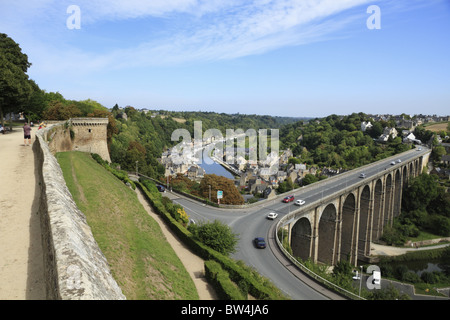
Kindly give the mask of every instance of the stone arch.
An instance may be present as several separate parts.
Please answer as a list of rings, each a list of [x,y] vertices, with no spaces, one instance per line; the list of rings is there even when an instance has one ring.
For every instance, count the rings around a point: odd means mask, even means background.
[[[381,237],[383,224],[383,206],[384,202],[383,199],[384,192],[383,191],[383,184],[380,178],[375,182],[374,197],[373,207],[372,232],[372,239],[377,240]]]
[[[308,218],[302,217],[296,222],[291,231],[291,246],[294,257],[298,257],[304,260],[308,259],[311,255],[312,235],[312,230],[311,223]]]
[[[356,212],[357,207],[356,203],[356,199],[353,193],[347,195],[342,206],[342,227],[341,238],[340,259],[346,260],[351,262],[353,258],[355,253],[354,249],[355,247],[354,235]]]
[[[324,263],[333,265],[335,258],[335,236],[337,228],[336,229],[337,212],[336,208],[333,203],[326,206],[321,215],[319,223],[318,242],[318,253],[317,260]]]
[[[402,188],[406,187],[409,181],[408,170],[407,166],[406,165],[403,169],[402,186]]]
[[[392,205],[392,193],[393,183],[391,174],[388,174],[385,179],[385,204],[383,216],[384,219],[383,224],[383,229],[386,224],[388,224],[391,219],[391,215],[392,211],[391,209]]]
[[[422,170],[423,162],[423,157],[420,157],[418,160],[417,176],[421,174]]]
[[[371,231],[370,233],[371,227],[371,194],[370,188],[367,184],[363,189],[360,196],[360,208],[359,212],[360,214],[359,218],[358,247],[358,254],[369,256],[370,254],[370,244],[371,238],[370,240]]]
[[[402,187],[403,185],[402,180],[401,169],[395,171],[394,187],[393,202],[393,216],[394,218],[399,216],[400,215],[401,207],[401,201]]]

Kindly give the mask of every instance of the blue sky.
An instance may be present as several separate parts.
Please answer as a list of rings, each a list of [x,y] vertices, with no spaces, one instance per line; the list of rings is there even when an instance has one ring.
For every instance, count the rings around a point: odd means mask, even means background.
[[[45,91],[59,91],[65,98],[77,100],[93,99],[110,108],[114,105],[180,111],[208,111],[302,117],[315,117],[356,112],[450,115],[450,0],[276,0],[156,0],[150,1],[122,0],[1,0],[0,5],[0,32],[7,34],[18,42],[33,64],[28,73]],[[366,23],[373,13],[366,10],[371,5],[377,5],[380,10],[380,29],[369,29]],[[80,8],[80,29],[67,28],[67,19],[71,23],[73,11],[68,11],[70,4]]]

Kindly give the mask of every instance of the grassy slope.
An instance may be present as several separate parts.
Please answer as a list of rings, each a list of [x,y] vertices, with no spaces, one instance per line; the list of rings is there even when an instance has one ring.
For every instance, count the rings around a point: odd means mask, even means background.
[[[66,183],[80,210],[86,215],[88,223],[98,244],[110,264],[113,275],[127,298],[131,300],[138,299],[172,300],[179,299],[198,299],[198,295],[192,280],[179,259],[169,244],[165,239],[157,223],[147,213],[140,203],[134,191],[126,186],[92,159],[89,154],[78,152],[64,152],[56,155],[62,169]]]

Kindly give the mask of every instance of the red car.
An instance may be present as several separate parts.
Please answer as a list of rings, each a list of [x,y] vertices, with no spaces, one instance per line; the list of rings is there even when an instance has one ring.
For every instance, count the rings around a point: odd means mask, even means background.
[[[284,203],[286,203],[294,201],[294,196],[292,195],[288,196],[286,196],[283,200]]]

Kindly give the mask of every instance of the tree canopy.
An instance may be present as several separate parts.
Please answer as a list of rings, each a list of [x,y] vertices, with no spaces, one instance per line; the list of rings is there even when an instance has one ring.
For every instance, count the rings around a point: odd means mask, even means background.
[[[307,124],[304,121],[283,125],[280,130],[281,149],[291,149],[293,153],[302,163],[318,165],[320,167],[327,167],[349,169],[355,168],[409,149],[408,145],[403,144],[400,137],[391,140],[387,143],[381,143],[375,140],[382,132],[384,127],[394,125],[393,123],[385,122],[373,122],[373,127],[365,132],[361,130],[361,122],[371,120],[368,116],[363,113],[354,113],[347,116],[341,116],[333,115],[323,118],[312,119]]]
[[[189,229],[196,238],[200,241],[206,245],[219,252],[225,255],[235,252],[235,248],[237,244],[238,240],[237,235],[233,233],[230,227],[223,223],[217,220],[207,223],[203,222],[197,225],[193,224],[189,225]]]
[[[223,198],[219,200],[221,204],[228,204],[239,205],[244,204],[244,200],[242,196],[234,185],[233,181],[225,177],[212,174],[206,174],[200,183],[200,192],[201,196],[205,198],[209,198],[209,193],[211,189],[211,201],[217,203],[217,191],[223,191]]]
[[[33,91],[33,86],[28,77],[26,72],[31,65],[28,60],[28,56],[23,53],[19,45],[12,39],[3,33],[0,33],[0,119],[3,125],[4,114],[8,112],[16,112],[20,111],[31,96]]]

